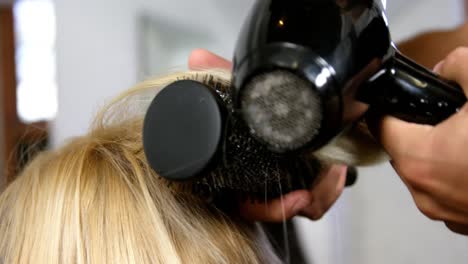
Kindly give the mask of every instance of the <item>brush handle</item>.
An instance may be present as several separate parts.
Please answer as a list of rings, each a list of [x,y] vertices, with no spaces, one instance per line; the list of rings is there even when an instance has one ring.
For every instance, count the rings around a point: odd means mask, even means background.
[[[347,168],[346,179],[345,186],[348,187],[350,187],[354,185],[357,181],[358,176],[358,172],[356,168],[357,167],[350,166]]]
[[[435,125],[443,121],[455,113],[465,104],[467,99],[461,88],[458,84],[444,79],[414,62],[397,52],[395,56],[386,63],[380,72],[379,72],[371,78],[360,94],[362,101],[370,104],[372,108],[394,116],[405,121],[422,124]]]

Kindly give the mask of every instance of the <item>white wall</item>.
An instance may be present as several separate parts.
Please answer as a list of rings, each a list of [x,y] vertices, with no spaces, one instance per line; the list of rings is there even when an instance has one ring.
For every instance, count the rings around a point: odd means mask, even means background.
[[[209,0],[192,1],[188,0],[169,1],[157,0],[150,1],[138,0],[56,0],[57,23],[58,29],[57,36],[59,100],[59,109],[53,132],[53,142],[56,144],[71,136],[82,134],[87,128],[93,114],[103,101],[136,83],[141,75],[139,63],[140,33],[138,27],[141,15],[149,14],[161,23],[161,32],[166,33],[157,40],[158,44],[165,43],[167,37],[178,40],[174,45],[180,56],[171,57],[169,61],[162,58],[158,63],[167,71],[177,66],[181,69],[185,69],[190,50],[202,46],[208,48],[229,58],[233,49],[240,22],[252,0],[223,1]],[[189,32],[198,32],[205,35],[210,41],[202,40],[194,41],[183,34],[176,36],[166,29],[167,26]],[[168,51],[160,49],[160,54],[164,55]],[[162,73],[157,71],[152,74]]]
[[[142,42],[138,40],[141,14],[150,14],[154,19],[155,30],[145,43],[154,45],[153,56],[161,56],[154,73],[159,73],[177,66],[184,69],[190,49],[203,46],[230,58],[232,53],[237,33],[248,8],[253,0],[175,0],[171,1],[155,0],[56,0],[58,33],[57,44],[58,51],[59,115],[53,127],[53,142],[57,144],[70,137],[84,133],[95,111],[104,100],[129,87],[146,74],[140,66]],[[305,220],[300,221],[308,254],[319,264],[423,263],[428,264],[450,263],[455,264],[468,262],[468,242],[466,238],[451,234],[442,224],[429,221],[420,214],[412,202],[410,195],[388,165],[384,165],[375,168],[363,169],[357,186],[345,192],[337,205],[322,222],[312,223]],[[389,0],[390,21],[394,39],[399,40],[414,33],[431,28],[452,26],[460,20],[459,10],[452,4],[454,0],[425,0],[401,1]],[[170,34],[174,30],[180,30],[183,34]],[[172,43],[169,47],[165,41]]]
[[[415,0],[411,1],[399,0],[388,0],[388,4],[389,25],[390,23],[393,38],[396,42],[410,37],[415,34],[434,29],[446,29],[451,28],[455,25],[459,24],[463,19],[465,8],[464,10],[463,4],[464,0]]]
[[[126,89],[135,83],[137,63],[136,56],[136,38],[134,16],[136,9],[132,1],[123,1],[101,0],[97,1],[87,0],[74,1],[61,0],[56,2],[57,28],[57,58],[59,97],[59,106],[58,115],[52,130],[54,144],[58,143],[71,136],[79,135],[85,132],[97,106],[110,96],[115,94],[120,90]]]

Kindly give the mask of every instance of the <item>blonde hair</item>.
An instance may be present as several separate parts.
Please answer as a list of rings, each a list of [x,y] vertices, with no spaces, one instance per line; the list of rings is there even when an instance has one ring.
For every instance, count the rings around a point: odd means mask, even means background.
[[[221,71],[179,73],[144,82],[120,95],[99,112],[88,134],[73,139],[59,149],[42,153],[34,159],[0,197],[0,262],[9,263],[204,263],[279,263],[266,242],[260,230],[253,225],[225,214],[191,194],[179,189],[177,184],[169,184],[157,175],[148,165],[142,147],[142,124],[143,116],[150,102],[160,89],[177,79],[191,79],[206,82],[210,85],[228,85],[229,75]]]

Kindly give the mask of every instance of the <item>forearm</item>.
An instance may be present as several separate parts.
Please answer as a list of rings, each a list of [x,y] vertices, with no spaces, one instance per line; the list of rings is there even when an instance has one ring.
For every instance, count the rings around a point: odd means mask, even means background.
[[[427,68],[432,69],[437,63],[443,59],[455,48],[461,46],[468,46],[468,23],[465,23],[452,30],[442,31],[434,31],[422,33],[412,38],[397,44],[398,49],[404,54]]]

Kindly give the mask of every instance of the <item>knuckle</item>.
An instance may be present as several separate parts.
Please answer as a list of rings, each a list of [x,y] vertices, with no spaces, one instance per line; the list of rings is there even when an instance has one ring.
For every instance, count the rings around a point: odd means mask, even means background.
[[[310,219],[310,220],[317,221],[321,219],[324,215],[326,211],[321,205],[317,204],[314,205],[306,209],[303,213],[303,215]]]
[[[454,66],[456,63],[458,56],[459,51],[455,50],[456,51],[451,52],[445,59],[443,64],[441,68],[441,71],[443,75],[447,75],[454,67]]]
[[[456,58],[464,58],[468,57],[468,49],[467,47],[463,47],[461,46],[456,48],[455,48],[453,52],[452,51],[452,55]]]
[[[415,198],[416,204],[418,209],[427,217],[432,220],[437,221],[442,220],[442,217],[435,204],[430,202],[425,199],[424,200]]]
[[[452,62],[456,61],[461,58],[465,56],[466,51],[465,48],[459,47],[458,47],[453,50],[453,51],[448,54],[447,58],[447,62]]]
[[[459,65],[459,64],[468,60],[468,48],[466,47],[459,47],[455,49],[450,53],[449,54],[444,61],[441,71],[449,74],[455,71]]]
[[[432,186],[431,181],[434,169],[432,163],[423,161],[416,160],[416,161],[407,162],[399,168],[400,176],[404,178],[412,187],[425,190]]]
[[[322,219],[322,216],[323,218],[325,212],[321,209],[316,209],[318,210],[314,210],[309,216],[310,219],[314,221],[318,221],[318,220]]]

